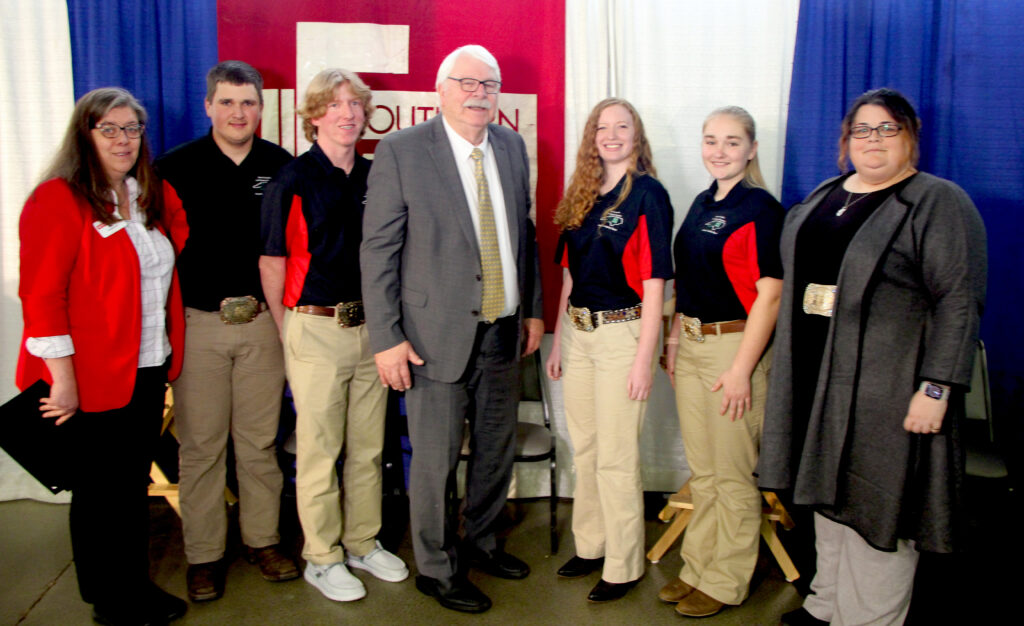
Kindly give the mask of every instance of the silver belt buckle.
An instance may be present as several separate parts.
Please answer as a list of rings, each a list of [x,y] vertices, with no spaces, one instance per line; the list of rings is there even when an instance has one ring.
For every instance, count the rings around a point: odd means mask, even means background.
[[[694,341],[699,343],[704,342],[704,336],[702,328],[703,324],[699,318],[694,317],[690,317],[680,313],[679,315],[682,323],[682,328],[684,336],[689,340]]]
[[[803,296],[802,307],[803,312],[807,314],[818,315],[832,318],[834,309],[837,289],[836,285],[825,285],[809,283],[806,288]]]
[[[259,302],[251,295],[237,297],[229,297],[222,300],[220,304],[220,318],[223,323],[227,325],[237,325],[250,323],[259,313]]]
[[[568,312],[571,321],[574,327],[581,331],[588,332],[593,332],[596,327],[593,320],[593,316],[588,307],[575,307],[570,304]]]

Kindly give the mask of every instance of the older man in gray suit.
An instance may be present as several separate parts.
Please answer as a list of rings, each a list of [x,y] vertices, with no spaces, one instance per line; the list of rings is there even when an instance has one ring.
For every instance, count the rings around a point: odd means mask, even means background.
[[[441,63],[436,80],[442,115],[387,137],[377,146],[369,181],[361,258],[363,294],[370,340],[382,383],[405,393],[413,453],[410,480],[412,537],[418,571],[417,588],[449,609],[479,613],[491,607],[490,599],[465,578],[467,564],[499,577],[517,579],[529,574],[528,565],[508,554],[496,543],[495,524],[504,506],[513,464],[519,384],[518,355],[535,352],[544,331],[533,224],[529,220],[530,196],[528,160],[523,140],[515,132],[493,124],[501,83],[498,63],[485,48],[473,45],[457,48]],[[472,456],[467,467],[464,538],[459,544],[455,476],[466,419],[470,423]]]

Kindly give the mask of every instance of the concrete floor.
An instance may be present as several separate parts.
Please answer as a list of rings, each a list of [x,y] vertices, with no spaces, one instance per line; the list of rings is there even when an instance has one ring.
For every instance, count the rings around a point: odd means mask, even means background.
[[[682,624],[671,606],[660,603],[655,596],[662,585],[678,573],[681,563],[676,544],[659,564],[649,564],[645,577],[623,600],[603,605],[588,604],[584,598],[599,576],[578,580],[559,580],[554,573],[574,552],[568,524],[572,502],[559,504],[561,545],[558,555],[549,556],[547,502],[534,500],[509,507],[520,521],[508,534],[506,548],[530,564],[533,573],[523,581],[506,581],[475,572],[470,577],[495,602],[491,611],[475,617],[446,610],[417,591],[412,580],[387,584],[360,572],[369,596],[355,603],[334,603],[301,579],[283,583],[267,583],[240,557],[233,560],[228,573],[226,595],[218,601],[190,605],[186,616],[174,624],[189,625],[212,624],[320,624],[355,623],[365,626],[380,624]],[[1019,590],[1021,575],[1020,507],[1015,497],[1002,486],[985,486],[974,490],[970,555],[953,559],[922,559],[910,624],[979,623],[1004,623],[1001,617],[1011,604],[1004,593]],[[67,526],[67,506],[22,500],[0,503],[0,625],[91,625],[90,607],[79,600]],[[750,598],[743,605],[699,621],[708,626],[777,624],[781,614],[799,606],[802,601],[795,585],[787,583],[763,547]],[[151,576],[158,585],[181,597],[185,597],[185,570],[179,518],[163,500],[152,499]],[[281,533],[297,553],[301,542],[294,512],[285,499]],[[647,547],[659,538],[664,526],[655,520],[647,522]],[[413,556],[407,531],[397,552],[412,567]],[[239,555],[237,530],[230,539],[232,554]]]

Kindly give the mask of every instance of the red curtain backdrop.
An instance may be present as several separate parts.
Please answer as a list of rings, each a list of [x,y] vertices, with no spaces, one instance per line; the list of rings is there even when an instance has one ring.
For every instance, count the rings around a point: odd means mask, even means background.
[[[373,90],[433,91],[438,65],[453,48],[472,43],[486,46],[497,58],[502,69],[503,92],[537,95],[538,140],[537,221],[545,302],[545,318],[552,329],[560,284],[560,271],[552,261],[557,234],[551,218],[562,191],[564,160],[565,11],[563,0],[486,1],[466,4],[437,2],[433,0],[389,0],[385,2],[330,2],[319,0],[294,0],[287,2],[254,2],[250,0],[218,0],[218,42],[220,59],[244,59],[262,72],[266,88],[303,90],[305,85],[296,85],[296,22],[368,23],[409,26],[409,74],[359,73]]]

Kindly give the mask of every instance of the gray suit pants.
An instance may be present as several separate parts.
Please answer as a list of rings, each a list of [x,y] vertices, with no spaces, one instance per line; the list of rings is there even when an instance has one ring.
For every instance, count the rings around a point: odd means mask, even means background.
[[[505,504],[514,458],[520,370],[518,366],[519,334],[519,316],[513,315],[489,324],[479,324],[472,354],[463,376],[453,383],[444,383],[417,375],[406,395],[409,434],[412,447],[410,474],[410,505],[412,537],[417,567],[422,575],[447,581],[459,573],[458,552],[458,500],[456,496],[456,474],[465,423],[469,423],[471,456],[467,466],[463,545],[488,552],[496,549],[495,524]]]

